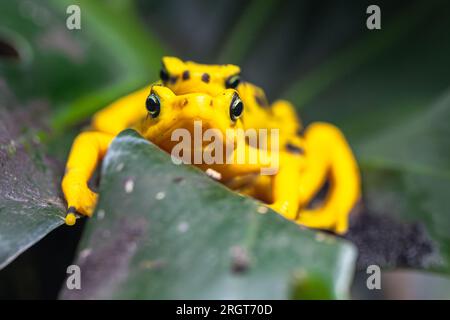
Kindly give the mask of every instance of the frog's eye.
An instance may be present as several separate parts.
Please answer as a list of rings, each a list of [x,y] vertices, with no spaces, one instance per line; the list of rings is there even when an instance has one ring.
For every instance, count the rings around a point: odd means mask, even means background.
[[[226,79],[225,84],[226,88],[236,89],[238,86],[240,82],[240,75],[233,75]]]
[[[242,101],[237,94],[235,94],[230,105],[230,116],[231,120],[235,121],[242,115],[243,111],[243,103]]]
[[[160,78],[163,82],[167,82],[169,80],[170,76],[168,72],[164,66],[163,66],[161,70],[160,71]]]
[[[146,103],[146,107],[149,113],[152,118],[156,118],[159,114],[160,112],[161,104],[159,98],[153,93],[151,93],[147,98]]]

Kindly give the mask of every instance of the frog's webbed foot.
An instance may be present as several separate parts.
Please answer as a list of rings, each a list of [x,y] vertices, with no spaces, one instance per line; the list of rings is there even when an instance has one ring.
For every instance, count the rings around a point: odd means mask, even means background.
[[[72,199],[68,200],[68,207],[74,207],[77,212],[87,216],[92,216],[94,210],[97,203],[98,194],[97,194],[92,191],[88,187],[84,187],[77,190],[73,190],[76,195]],[[77,188],[77,186],[72,186],[73,189]]]
[[[90,217],[92,215],[97,203],[98,194],[97,194],[90,190],[86,184],[81,182],[73,182],[70,177],[65,178],[63,182],[66,185],[65,192],[67,203],[67,207],[66,224],[71,225],[75,224],[75,213],[79,213]]]
[[[344,212],[339,213],[333,210],[328,209],[324,208],[319,208],[321,209],[303,210],[299,213],[299,216],[296,220],[297,223],[310,228],[319,229],[332,230],[338,234],[342,234],[346,232],[348,228],[348,215]]]

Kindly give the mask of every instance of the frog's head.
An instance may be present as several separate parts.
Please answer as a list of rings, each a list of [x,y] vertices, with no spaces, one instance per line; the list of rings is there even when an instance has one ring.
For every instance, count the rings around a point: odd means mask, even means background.
[[[141,133],[148,139],[170,153],[172,149],[179,141],[172,141],[173,137],[178,135],[180,132],[189,133],[191,137],[197,139],[196,134],[201,133],[202,147],[211,142],[203,143],[203,136],[208,129],[218,130],[219,134],[223,137],[223,141],[213,141],[219,142],[223,145],[228,141],[236,138],[238,129],[243,129],[242,117],[243,111],[243,104],[237,92],[233,89],[226,89],[214,96],[204,93],[192,93],[180,95],[176,95],[172,90],[164,86],[154,85],[146,101],[146,106],[148,115],[141,125]],[[177,133],[173,134],[177,129],[181,129]],[[199,142],[192,141],[194,144]]]
[[[203,92],[215,96],[225,89],[236,89],[240,82],[240,67],[233,65],[210,65],[200,64],[189,61],[185,62],[175,57],[163,57],[162,62],[162,68],[160,72],[160,78],[164,85],[168,87],[177,94],[184,94],[198,92]]]

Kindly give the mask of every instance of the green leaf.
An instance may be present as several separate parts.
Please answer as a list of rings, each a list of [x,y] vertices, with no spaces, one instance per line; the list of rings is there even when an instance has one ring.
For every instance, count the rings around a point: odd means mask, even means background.
[[[407,11],[402,13],[390,21],[384,26],[382,31],[367,31],[362,38],[354,44],[338,52],[325,60],[322,65],[318,66],[310,72],[288,86],[282,96],[286,99],[295,102],[298,109],[302,109],[309,103],[326,89],[337,81],[342,80],[346,75],[350,74],[356,69],[368,62],[373,61],[381,54],[392,47],[398,41],[410,32],[409,31],[425,21],[436,8],[439,1],[433,1],[423,2],[417,1]]]
[[[450,128],[448,124],[450,117],[450,89],[443,96],[426,110],[417,114],[411,119],[366,141],[364,145],[360,147],[361,160],[365,173],[368,200],[377,211],[382,212],[389,208],[396,208],[390,213],[402,221],[419,221],[425,225],[438,246],[442,261],[436,266],[431,267],[437,271],[450,273],[450,225],[448,193],[450,189],[450,142],[448,138],[450,134]]]
[[[204,173],[192,166],[178,166],[172,163],[171,157],[130,129],[119,135],[113,142],[103,162],[99,204],[93,218],[89,221],[76,261],[82,272],[82,290],[66,290],[61,293],[63,298],[163,299],[168,298],[212,299],[267,298],[271,299],[290,298],[346,298],[351,280],[356,252],[351,244],[328,235],[303,229],[272,211],[263,214],[258,212],[261,205],[252,199],[238,195],[208,177]]]
[[[222,49],[218,59],[220,62],[229,63],[240,64],[250,50],[252,45],[255,41],[255,39],[271,16],[276,8],[276,1],[272,0],[268,0],[263,2],[254,0],[247,6],[241,15],[237,23],[229,34],[229,37],[226,41]]]
[[[29,124],[33,122],[32,114],[21,112],[16,107],[14,112],[7,109],[6,106],[14,106],[10,93],[0,86],[0,164],[1,168],[0,195],[0,270],[16,257],[55,228],[64,223],[64,205],[60,197],[58,187],[54,181],[58,181],[52,173],[51,165],[42,152],[37,132],[30,129]]]

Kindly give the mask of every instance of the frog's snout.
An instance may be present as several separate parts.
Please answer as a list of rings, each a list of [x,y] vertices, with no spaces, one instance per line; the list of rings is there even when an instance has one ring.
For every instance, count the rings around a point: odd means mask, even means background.
[[[210,109],[214,105],[212,97],[208,95],[192,94],[181,98],[178,102],[177,105],[180,110],[203,110]]]

